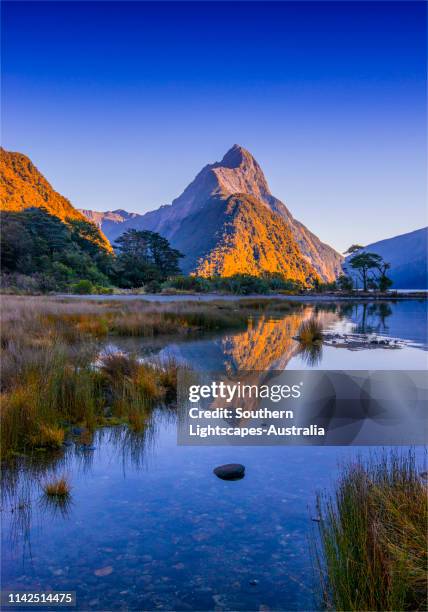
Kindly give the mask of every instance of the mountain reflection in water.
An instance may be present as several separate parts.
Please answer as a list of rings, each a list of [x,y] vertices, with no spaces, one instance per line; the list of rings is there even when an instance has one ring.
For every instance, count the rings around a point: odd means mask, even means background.
[[[314,317],[325,331],[344,333],[377,334],[405,340],[421,349],[427,349],[427,329],[426,325],[427,305],[424,300],[403,302],[349,303],[293,304],[290,312],[282,312],[260,315],[249,320],[247,330],[205,334],[192,336],[187,339],[179,338],[147,340],[123,339],[114,341],[114,346],[122,350],[136,353],[144,357],[164,359],[171,357],[195,370],[222,372],[228,375],[241,371],[277,369],[285,369],[293,360],[293,369],[304,369],[308,367],[323,368],[322,350],[314,361],[312,355],[302,350],[295,338],[302,323]],[[337,353],[335,369],[347,369],[346,350],[330,350]],[[404,355],[395,362],[402,361],[402,368],[408,367]],[[383,356],[380,352],[376,360],[381,361]],[[353,369],[351,362],[349,369]]]

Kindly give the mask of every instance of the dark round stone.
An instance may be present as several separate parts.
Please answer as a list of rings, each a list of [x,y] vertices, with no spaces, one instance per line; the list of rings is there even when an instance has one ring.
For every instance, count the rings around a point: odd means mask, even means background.
[[[242,479],[245,474],[245,467],[241,464],[226,464],[217,467],[213,470],[214,474],[218,477],[224,480],[235,480]]]

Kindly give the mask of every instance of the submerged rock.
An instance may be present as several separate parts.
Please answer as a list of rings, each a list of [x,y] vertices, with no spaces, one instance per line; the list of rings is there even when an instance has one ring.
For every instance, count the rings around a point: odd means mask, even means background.
[[[107,567],[100,568],[95,570],[94,573],[95,576],[101,577],[110,575],[113,571],[113,567],[111,566],[105,566]]]
[[[226,480],[235,480],[242,479],[245,474],[245,467],[241,464],[226,464],[217,467],[213,470],[214,474],[221,479]]]

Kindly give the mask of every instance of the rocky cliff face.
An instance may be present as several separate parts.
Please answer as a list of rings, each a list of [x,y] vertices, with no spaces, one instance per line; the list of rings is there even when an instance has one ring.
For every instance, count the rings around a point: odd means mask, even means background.
[[[116,223],[113,229],[103,220],[101,226],[111,240],[129,228],[146,229],[159,232],[170,240],[173,245],[185,254],[184,272],[218,271],[227,274],[252,270],[252,274],[260,274],[264,271],[296,271],[295,262],[306,261],[306,270],[299,264],[301,273],[317,274],[324,281],[332,280],[341,273],[342,258],[334,249],[323,243],[293,216],[283,203],[272,195],[261,167],[249,152],[238,145],[234,145],[225,155],[221,161],[205,166],[183,192],[171,205],[163,206],[156,210]],[[261,227],[260,218],[269,225],[263,231]],[[244,223],[243,209],[248,218],[248,223]],[[235,196],[233,207],[230,200],[231,195]],[[223,255],[229,263],[220,261]],[[284,262],[288,256],[288,267]],[[249,259],[245,261],[245,251]],[[230,264],[235,259],[236,265]]]
[[[87,217],[75,208],[69,200],[54,190],[50,184],[34,165],[28,157],[20,153],[7,151],[1,148],[0,153],[0,210],[17,212],[33,207],[46,209],[51,214],[66,222],[70,220],[76,220],[87,221]],[[106,249],[111,250],[111,246],[105,236],[100,231],[100,241]]]

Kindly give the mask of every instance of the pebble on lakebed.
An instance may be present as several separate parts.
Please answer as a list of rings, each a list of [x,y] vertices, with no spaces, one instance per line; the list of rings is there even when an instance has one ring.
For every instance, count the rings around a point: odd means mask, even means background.
[[[225,480],[235,480],[242,479],[245,474],[245,467],[241,464],[227,464],[216,467],[213,471],[218,478]]]

